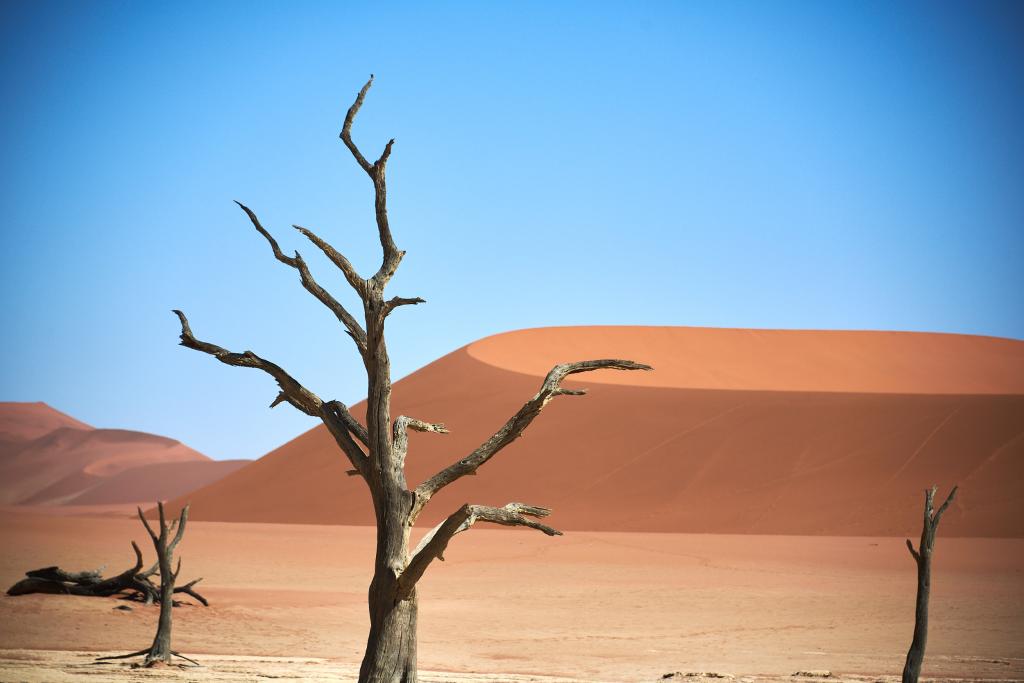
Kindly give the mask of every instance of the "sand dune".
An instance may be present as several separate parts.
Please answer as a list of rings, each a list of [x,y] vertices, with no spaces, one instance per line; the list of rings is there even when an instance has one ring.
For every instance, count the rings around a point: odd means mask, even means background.
[[[448,424],[451,435],[412,434],[407,469],[411,486],[471,450],[500,426],[538,387],[543,373],[555,362],[588,357],[622,356],[654,364],[655,373],[592,373],[566,386],[591,387],[589,396],[558,398],[519,440],[473,476],[452,485],[433,500],[421,520],[433,524],[465,502],[499,505],[517,500],[554,508],[551,524],[564,529],[827,535],[900,535],[918,532],[922,489],[935,482],[945,489],[959,482],[963,491],[943,521],[944,533],[956,536],[1024,536],[1018,495],[1024,479],[1024,342],[975,337],[898,333],[750,332],[660,328],[564,328],[522,331],[483,340],[444,357],[395,384],[392,412]],[[348,466],[325,430],[317,427],[216,483],[189,494],[196,520],[373,524],[373,514],[364,485],[343,473]],[[780,356],[782,347],[798,351]]]
[[[107,505],[127,503],[143,503],[150,504],[154,501],[173,498],[216,481],[251,463],[249,460],[228,460],[224,461],[202,460],[204,461],[158,462],[130,468],[108,477],[102,478],[94,485],[67,501],[67,505],[75,506],[88,505]]]
[[[471,357],[502,369],[542,376],[554,363],[585,358],[617,357],[644,358],[656,365],[657,373],[593,373],[586,382],[658,387],[783,391],[940,394],[1024,394],[1024,343],[1010,339],[950,334],[897,332],[723,329],[719,328],[606,326],[602,327],[556,327],[522,330],[491,336],[466,347]]]
[[[239,468],[245,461],[216,462],[173,439],[141,432],[113,429],[95,429],[43,404],[6,403],[0,406],[0,428],[11,438],[0,443],[0,504],[45,505],[106,505],[173,497],[210,483]]]
[[[92,429],[92,427],[71,417],[42,402],[27,403],[11,402],[0,402],[0,444],[25,441],[37,438],[61,427],[80,429]]]
[[[19,448],[10,450],[0,462],[0,474],[4,482],[1,503],[56,504],[68,502],[103,479],[131,468],[156,462],[206,461],[207,457],[174,440],[145,433],[123,430],[59,428],[39,438],[23,443]]]

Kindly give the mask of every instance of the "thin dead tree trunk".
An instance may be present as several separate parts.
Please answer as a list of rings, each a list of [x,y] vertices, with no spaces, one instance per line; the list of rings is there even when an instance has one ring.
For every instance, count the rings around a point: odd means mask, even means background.
[[[936,512],[933,507],[937,486],[925,491],[924,519],[922,533],[917,550],[908,538],[906,544],[917,565],[917,590],[915,614],[915,625],[912,642],[908,652],[902,676],[902,683],[917,683],[920,674],[925,652],[928,630],[928,608],[931,580],[931,562],[936,531],[941,517],[954,498],[958,488],[954,486],[947,498]]]
[[[170,664],[173,655],[194,663],[194,661],[171,649],[172,615],[174,602],[175,582],[181,570],[181,560],[179,556],[176,569],[171,570],[174,552],[184,535],[189,509],[188,504],[181,510],[179,518],[167,524],[163,502],[158,502],[159,523],[160,531],[156,534],[140,507],[136,510],[153,543],[158,559],[160,578],[159,594],[160,608],[157,631],[152,644],[149,648],[124,655],[101,657],[98,661],[128,658],[145,654],[143,666],[150,667],[159,663]],[[141,554],[138,563],[141,567]]]
[[[382,252],[382,263],[374,275],[364,280],[345,256],[309,229],[293,225],[340,270],[361,301],[364,316],[362,325],[337,299],[317,283],[301,255],[287,256],[250,208],[238,203],[258,232],[267,240],[276,259],[297,271],[303,287],[335,315],[353,341],[367,372],[367,417],[365,426],[356,420],[342,402],[324,401],[276,364],[249,351],[237,353],[195,338],[185,314],[178,310],[182,345],[213,356],[225,364],[262,370],[273,377],[281,390],[270,407],[286,402],[306,414],[322,420],[353,467],[348,474],[362,477],[368,486],[375,510],[377,541],[373,575],[368,594],[370,630],[359,677],[361,683],[413,683],[416,679],[417,582],[433,559],[440,557],[450,538],[478,521],[532,527],[552,535],[560,533],[529,518],[547,515],[547,509],[514,503],[501,508],[465,505],[434,529],[413,553],[408,552],[411,529],[424,506],[437,491],[465,475],[472,473],[520,435],[550,400],[559,395],[581,395],[586,391],[563,389],[559,384],[567,375],[600,369],[647,370],[651,367],[625,360],[598,360],[558,365],[547,375],[539,392],[484,444],[414,488],[407,486],[404,470],[409,430],[446,434],[445,426],[400,415],[392,421],[390,363],[384,336],[385,319],[399,306],[425,303],[422,298],[384,297],[384,290],[404,256],[393,240],[387,212],[386,166],[395,140],[390,140],[377,160],[370,163],[351,138],[351,127],[373,81],[372,75],[347,112],[340,137],[357,163],[372,181],[375,216]]]

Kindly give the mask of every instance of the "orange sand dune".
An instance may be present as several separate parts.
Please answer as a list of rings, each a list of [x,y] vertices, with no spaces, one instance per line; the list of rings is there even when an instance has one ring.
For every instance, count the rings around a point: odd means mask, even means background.
[[[541,375],[555,361],[619,355],[655,365],[654,373],[599,373],[580,376],[565,386],[591,388],[589,396],[557,398],[526,434],[478,472],[452,485],[431,501],[421,523],[433,524],[465,502],[500,505],[517,501],[553,507],[552,525],[565,529],[825,535],[901,535],[919,532],[922,489],[935,482],[945,489],[959,482],[962,492],[943,521],[945,535],[1024,537],[1019,495],[1024,479],[1024,342],[965,336],[858,332],[762,332],[655,328],[564,328],[525,331],[489,338],[444,357],[395,384],[392,413],[447,423],[451,435],[412,434],[407,470],[411,486],[470,451],[500,426],[539,386]],[[325,430],[319,426],[220,481],[188,495],[196,520],[373,524],[369,496],[361,482],[344,474],[347,465]],[[701,345],[705,349],[697,365],[685,360]],[[779,349],[790,347],[800,351],[780,358]],[[648,384],[663,371],[662,387]],[[779,365],[761,368],[775,357]]]
[[[130,468],[108,477],[99,478],[95,484],[66,502],[69,506],[96,505],[112,505],[128,503],[143,503],[150,505],[155,501],[173,498],[214,482],[251,463],[251,460],[229,460],[223,461],[204,460],[200,461],[157,462]]]
[[[0,442],[21,442],[37,438],[61,427],[91,430],[92,427],[56,410],[43,402],[26,403],[10,402],[0,402]]]
[[[215,462],[175,440],[141,432],[111,429],[94,429],[41,403],[32,404],[0,403],[0,429],[6,440],[0,440],[0,504],[45,505],[109,505],[177,496],[210,483],[239,468],[245,461]]]
[[[471,357],[500,368],[533,375],[544,375],[554,363],[587,358],[640,358],[657,367],[656,373],[596,373],[587,377],[587,382],[663,387],[754,390],[875,393],[956,394],[1024,394],[1024,343],[1010,339],[948,334],[895,332],[726,329],[719,328],[606,326],[602,327],[557,327],[522,330],[488,337],[466,347]]]
[[[59,428],[41,437],[24,443],[6,453],[0,462],[0,478],[4,483],[0,493],[0,503],[57,504],[69,501],[101,480],[133,467],[160,462],[207,461],[207,457],[172,439],[145,433],[124,430]]]

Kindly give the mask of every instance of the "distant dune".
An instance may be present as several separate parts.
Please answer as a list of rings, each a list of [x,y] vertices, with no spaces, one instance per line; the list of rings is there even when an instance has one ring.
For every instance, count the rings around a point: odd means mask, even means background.
[[[564,529],[830,535],[900,535],[919,532],[923,488],[935,482],[944,490],[959,482],[962,492],[944,519],[943,532],[952,536],[1024,536],[1019,494],[1024,484],[1024,342],[992,338],[918,333],[719,330],[694,328],[586,327],[527,330],[495,336],[459,349],[398,382],[394,388],[393,413],[447,423],[451,435],[412,434],[407,470],[411,486],[475,448],[537,390],[543,373],[555,362],[596,357],[625,357],[655,365],[655,373],[591,373],[565,386],[590,387],[589,396],[557,398],[522,437],[479,471],[438,494],[422,517],[422,524],[433,524],[465,502],[500,505],[517,500],[554,508],[551,524]],[[317,427],[221,480],[190,494],[193,518],[205,520],[371,524],[374,516],[364,485],[344,473],[347,465],[323,427]]]
[[[104,478],[95,485],[68,501],[68,505],[103,505],[125,503],[147,502],[170,499],[201,487],[220,479],[252,462],[248,460],[227,460],[223,461],[203,460],[204,461],[160,462],[143,465],[124,470],[112,476]]]
[[[57,410],[42,402],[25,403],[11,402],[0,402],[0,443],[22,442],[40,437],[56,429],[63,427],[78,429],[92,429],[92,427]]]
[[[0,403],[0,429],[5,438],[0,444],[0,504],[41,505],[106,505],[118,503],[150,501],[177,496],[212,482],[237,469],[247,461],[216,462],[173,439],[141,432],[113,429],[95,429],[41,403]]]

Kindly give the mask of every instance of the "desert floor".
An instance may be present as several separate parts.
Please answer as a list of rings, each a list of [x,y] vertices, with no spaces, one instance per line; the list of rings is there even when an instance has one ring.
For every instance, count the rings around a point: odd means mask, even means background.
[[[445,562],[434,565],[420,584],[419,660],[427,681],[654,681],[671,672],[713,671],[749,678],[787,678],[797,670],[828,670],[849,680],[898,677],[913,627],[915,569],[902,539],[574,532],[557,539],[521,530],[476,528],[452,541]],[[365,595],[372,555],[373,529],[360,527],[193,522],[181,546],[183,580],[204,576],[200,586],[212,607],[186,606],[175,611],[174,645],[204,664],[203,669],[138,671],[120,665],[91,665],[89,653],[131,651],[149,645],[158,609],[134,605],[130,612],[113,609],[123,601],[42,595],[0,598],[0,681],[127,680],[258,680],[269,678],[352,680],[367,630]],[[964,539],[940,537],[934,562],[930,635],[924,675],[934,679],[1024,679],[1024,539]],[[55,564],[72,571],[107,565],[107,573],[117,573],[133,563],[129,540],[147,541],[137,519],[40,515],[8,510],[0,511],[0,583],[5,589],[30,569]]]

